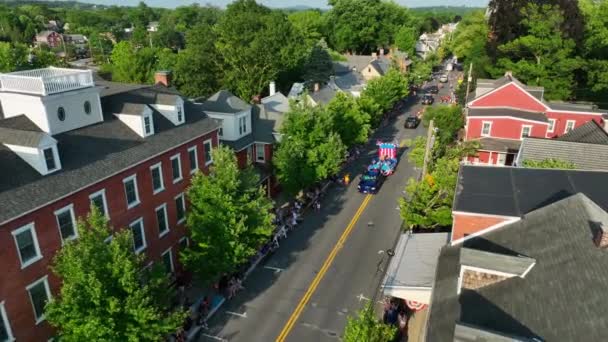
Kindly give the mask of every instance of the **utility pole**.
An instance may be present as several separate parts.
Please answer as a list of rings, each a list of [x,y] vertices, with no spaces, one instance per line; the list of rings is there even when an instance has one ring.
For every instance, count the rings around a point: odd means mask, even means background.
[[[432,151],[432,147],[434,144],[434,122],[435,121],[431,120],[428,128],[426,145],[424,158],[423,167],[421,175],[421,179],[422,177],[423,179],[427,172],[427,167],[430,157],[430,155]]]
[[[470,85],[472,81],[472,68],[473,64],[471,61],[469,71],[468,73],[467,84],[466,92],[464,96],[464,105],[465,111],[464,109],[465,114],[465,118],[468,117],[468,112],[467,103],[466,103],[469,93],[470,89]]]

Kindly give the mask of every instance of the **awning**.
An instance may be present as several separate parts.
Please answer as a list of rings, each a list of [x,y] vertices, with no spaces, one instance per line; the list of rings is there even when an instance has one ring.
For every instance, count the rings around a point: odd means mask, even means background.
[[[430,304],[431,292],[435,277],[435,273],[440,249],[448,243],[449,237],[449,233],[417,233],[415,234],[407,232],[401,236],[395,249],[395,254],[389,264],[385,278],[382,285],[384,295],[394,297],[426,304]]]

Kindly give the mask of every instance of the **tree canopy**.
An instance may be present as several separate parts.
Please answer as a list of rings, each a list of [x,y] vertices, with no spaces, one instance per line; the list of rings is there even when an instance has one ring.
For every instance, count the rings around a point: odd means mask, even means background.
[[[358,342],[362,341],[371,342],[381,342],[392,341],[396,333],[397,328],[383,323],[377,319],[373,307],[372,303],[367,303],[365,307],[358,311],[357,315],[353,317],[348,317],[347,323],[342,340],[346,342]]]
[[[575,163],[559,159],[552,158],[548,158],[540,161],[532,160],[523,160],[523,167],[533,168],[554,169],[575,169],[576,167]]]

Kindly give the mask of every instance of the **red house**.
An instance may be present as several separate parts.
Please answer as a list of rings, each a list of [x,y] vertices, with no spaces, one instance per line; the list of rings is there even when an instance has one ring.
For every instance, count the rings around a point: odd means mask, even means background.
[[[38,46],[42,45],[46,45],[50,47],[50,48],[54,48],[60,46],[62,43],[62,36],[58,33],[54,31],[42,31],[35,36],[35,44]]]
[[[592,120],[602,125],[605,112],[600,111],[589,105],[550,102],[543,99],[544,88],[540,87],[525,86],[508,72],[504,77],[496,80],[478,80],[476,91],[468,98],[465,131],[465,140],[478,140],[481,146],[477,157],[470,157],[468,161],[475,164],[506,165],[512,165],[519,148],[521,141],[524,137],[553,138],[560,136]]]
[[[98,206],[116,229],[129,228],[133,233],[133,247],[136,252],[144,254],[149,264],[158,262],[166,267],[167,272],[179,272],[178,253],[188,242],[183,225],[187,203],[184,194],[192,174],[199,170],[205,172],[212,161],[210,151],[218,142],[218,122],[206,116],[200,106],[185,99],[167,85],[144,86],[94,82],[91,71],[50,68],[0,75],[1,86],[0,93],[0,194],[0,266],[0,338],[10,341],[45,341],[52,336],[54,330],[45,322],[44,305],[58,290],[61,282],[48,270],[55,252],[69,241],[79,237],[76,220],[89,212],[91,204]]]

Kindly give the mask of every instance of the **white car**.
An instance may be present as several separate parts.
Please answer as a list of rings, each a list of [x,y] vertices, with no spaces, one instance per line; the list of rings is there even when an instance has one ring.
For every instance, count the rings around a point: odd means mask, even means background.
[[[448,76],[445,74],[444,74],[440,76],[439,81],[443,83],[447,83],[448,81]]]

